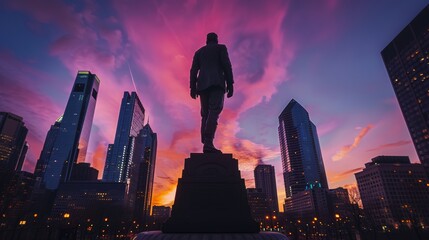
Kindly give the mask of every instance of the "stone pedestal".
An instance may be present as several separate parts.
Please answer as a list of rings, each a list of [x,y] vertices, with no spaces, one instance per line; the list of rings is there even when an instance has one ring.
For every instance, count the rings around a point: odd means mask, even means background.
[[[214,154],[191,153],[191,157],[185,160],[185,166],[182,174],[182,178],[179,179],[174,204],[172,210],[171,216],[163,226],[162,233],[255,233],[259,232],[259,226],[251,217],[249,205],[248,205],[244,179],[241,179],[237,160],[232,158],[232,154]]]

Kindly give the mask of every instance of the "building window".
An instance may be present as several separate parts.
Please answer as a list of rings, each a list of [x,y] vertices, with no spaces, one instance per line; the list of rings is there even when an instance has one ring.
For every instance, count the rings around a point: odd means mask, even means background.
[[[76,83],[73,90],[75,92],[83,92],[85,88],[85,84],[83,83]]]

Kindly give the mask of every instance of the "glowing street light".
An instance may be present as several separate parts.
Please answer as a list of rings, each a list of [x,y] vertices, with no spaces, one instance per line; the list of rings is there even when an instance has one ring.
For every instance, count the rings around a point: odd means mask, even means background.
[[[70,214],[68,213],[66,213],[62,216],[65,218],[70,218]]]

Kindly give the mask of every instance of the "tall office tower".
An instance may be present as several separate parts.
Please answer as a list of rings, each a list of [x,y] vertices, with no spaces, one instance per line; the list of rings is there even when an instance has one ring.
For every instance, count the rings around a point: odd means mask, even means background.
[[[34,173],[35,179],[36,177],[36,182],[41,182],[45,172],[46,167],[50,158],[55,141],[60,131],[60,126],[62,118],[62,115],[61,117],[56,120],[56,121],[50,128],[45,139],[44,145],[39,158],[37,161]]]
[[[365,164],[365,168],[360,172],[354,174],[356,178],[363,206],[367,216],[375,226],[381,227],[384,226],[397,228],[402,225],[426,228],[429,226],[429,207],[427,203],[429,196],[428,185],[429,187],[429,181],[424,168],[421,164],[411,164],[408,156],[380,156],[373,158],[371,162]]]
[[[129,205],[134,215],[133,219],[142,226],[144,226],[150,214],[154,177],[156,159],[157,143],[157,134],[153,132],[149,124],[146,124],[140,131],[135,140],[133,157],[130,169],[129,201]]]
[[[401,109],[403,115],[421,163],[429,166],[429,66],[429,4],[382,50],[381,54]]]
[[[278,198],[276,185],[275,172],[274,166],[268,165],[260,164],[258,165],[257,165],[254,171],[254,176],[256,188],[262,189],[266,196],[267,200],[269,204],[271,213],[275,212],[277,213],[279,212],[278,205]]]
[[[25,152],[25,141],[28,130],[24,125],[22,117],[6,112],[0,112],[0,168],[1,172],[14,171],[21,171],[22,163],[20,164],[21,155],[24,154],[23,149]]]
[[[327,189],[328,185],[320,148],[318,137],[315,125],[310,121],[308,113],[299,103],[292,99],[279,116],[279,128],[278,126],[280,144],[286,194],[286,197],[290,197],[299,192],[317,187]]]
[[[88,71],[79,71],[77,75],[60,124],[60,129],[53,146],[51,154],[46,167],[43,179],[46,188],[52,190],[57,189],[60,182],[69,180],[74,163],[79,162],[84,162],[86,154],[89,138],[96,102],[100,81],[96,75]]]
[[[121,105],[117,126],[114,144],[109,144],[103,176],[103,181],[110,182],[126,182],[129,177],[129,169],[131,164],[135,138],[143,127],[144,126],[145,110],[136,93],[137,92],[128,93],[130,92],[124,92]]]

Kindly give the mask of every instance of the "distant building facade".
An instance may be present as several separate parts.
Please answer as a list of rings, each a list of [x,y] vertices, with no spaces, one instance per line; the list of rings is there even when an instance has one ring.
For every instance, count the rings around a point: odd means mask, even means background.
[[[52,190],[57,189],[60,182],[68,181],[70,177],[74,163],[80,162],[84,162],[88,145],[90,132],[92,124],[100,81],[96,75],[88,71],[79,71],[77,75],[64,112],[60,125],[60,129],[53,145],[52,151],[45,170],[43,178],[43,182],[46,188]]]
[[[25,157],[25,149],[26,141],[25,141],[28,131],[23,121],[22,117],[16,115],[8,112],[0,112],[0,170],[5,171],[20,171],[22,167],[22,163]]]
[[[424,167],[420,164],[411,164],[409,158],[405,156],[379,156],[372,159],[371,162],[365,164],[365,168],[360,172],[354,174],[356,178],[362,202],[366,215],[372,222],[376,226],[381,227],[385,226],[392,227],[397,227],[403,225],[411,225],[428,227],[429,223],[429,204],[428,206],[429,193],[428,189],[429,183]]]
[[[265,217],[267,216],[272,217],[270,216],[274,213],[270,210],[270,204],[267,198],[266,194],[262,189],[258,188],[247,188],[247,197],[252,216],[254,220],[263,226],[264,225]]]
[[[122,220],[126,203],[126,183],[108,183],[99,181],[77,182],[71,182],[60,183],[51,212],[50,220],[49,224],[56,226],[74,226],[88,224],[110,224]]]
[[[347,189],[339,187],[340,188],[330,189],[328,191],[328,201],[330,206],[330,210],[334,215],[335,216],[339,216],[344,219],[351,219],[353,214],[353,207],[350,202],[348,191]]]
[[[150,216],[151,204],[154,180],[157,146],[157,134],[153,132],[148,122],[139,132],[139,133],[135,139],[135,144],[133,154],[132,163],[130,167],[129,197],[129,205],[133,214],[133,219],[142,225],[146,225],[148,217]]]
[[[129,177],[130,166],[132,163],[133,153],[135,142],[135,138],[144,125],[145,114],[145,110],[135,91],[131,93],[125,91],[123,96],[115,135],[114,144],[109,144],[103,176],[103,181],[108,182],[126,182]]]
[[[269,204],[269,206],[271,213],[273,212],[277,213],[279,212],[278,203],[278,199],[276,183],[275,172],[274,166],[270,165],[260,164],[258,165],[257,165],[254,171],[255,186],[263,191],[266,195],[267,200]]]
[[[421,163],[429,166],[429,62],[429,4],[383,49],[381,53],[392,85],[399,103],[400,107]]]
[[[291,197],[285,199],[284,210],[285,213],[288,218],[304,220],[305,221],[313,220],[315,217],[324,221],[328,221],[332,219],[331,213],[329,207],[329,201],[328,197],[327,190],[322,188],[314,188],[312,189],[308,189],[295,194]]]
[[[37,161],[34,173],[36,180],[37,181],[41,182],[43,177],[53,149],[55,141],[60,131],[60,124],[62,119],[62,115],[61,117],[57,119],[53,125],[51,125],[50,129],[47,134],[39,159]]]

